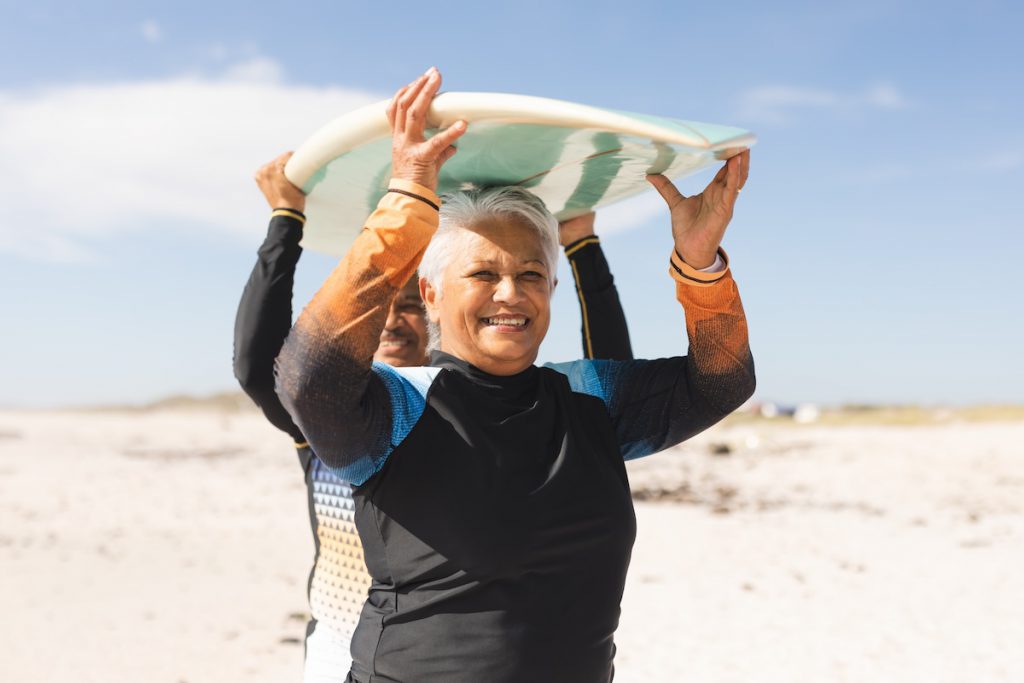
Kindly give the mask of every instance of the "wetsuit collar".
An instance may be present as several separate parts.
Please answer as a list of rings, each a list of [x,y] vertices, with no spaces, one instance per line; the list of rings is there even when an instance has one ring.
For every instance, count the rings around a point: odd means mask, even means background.
[[[517,391],[536,385],[539,369],[532,365],[521,372],[513,375],[505,376],[492,375],[463,360],[445,352],[435,350],[431,352],[429,358],[431,366],[452,370],[466,377],[477,384],[495,389]]]

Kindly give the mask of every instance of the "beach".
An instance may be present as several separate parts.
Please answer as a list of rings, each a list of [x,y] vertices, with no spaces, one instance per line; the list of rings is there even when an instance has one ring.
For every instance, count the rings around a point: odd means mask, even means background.
[[[629,464],[639,527],[617,635],[616,682],[665,681],[1024,681],[1024,578],[1024,420],[944,420],[911,424],[799,424],[781,420],[737,420],[713,428],[676,448]],[[0,681],[117,682],[300,681],[306,618],[305,588],[313,552],[302,474],[290,442],[254,410],[207,408],[188,409],[0,412]]]

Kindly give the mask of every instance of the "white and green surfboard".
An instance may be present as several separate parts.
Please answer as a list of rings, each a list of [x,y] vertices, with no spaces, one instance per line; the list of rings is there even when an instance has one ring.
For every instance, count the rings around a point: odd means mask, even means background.
[[[652,189],[644,175],[658,172],[674,180],[724,160],[757,142],[750,131],[730,127],[598,108],[558,100],[510,94],[449,92],[437,95],[428,113],[429,135],[461,119],[469,123],[467,132],[457,143],[458,153],[443,166],[439,180],[438,194],[474,187],[520,185],[537,194],[560,221]],[[285,169],[287,177],[308,194],[303,246],[339,256],[346,251],[387,188],[391,169],[391,135],[385,112],[389,101],[380,102],[341,116],[318,131],[295,152]]]

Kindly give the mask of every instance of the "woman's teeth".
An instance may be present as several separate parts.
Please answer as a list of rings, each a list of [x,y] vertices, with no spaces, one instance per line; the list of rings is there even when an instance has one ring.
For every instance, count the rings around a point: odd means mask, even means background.
[[[379,346],[383,348],[389,348],[400,347],[404,346],[408,344],[408,340],[401,339],[397,340],[385,340],[380,342]]]
[[[483,319],[487,325],[498,326],[507,326],[520,327],[525,326],[528,318],[522,317],[494,317]]]

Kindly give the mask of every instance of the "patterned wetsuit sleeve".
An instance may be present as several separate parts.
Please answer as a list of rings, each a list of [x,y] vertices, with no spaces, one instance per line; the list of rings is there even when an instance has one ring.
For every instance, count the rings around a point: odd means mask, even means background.
[[[594,359],[629,360],[633,358],[626,320],[612,276],[597,236],[587,236],[565,247],[565,252],[571,267],[581,313],[583,349],[584,357]]]
[[[371,364],[393,297],[414,273],[438,224],[437,196],[429,190],[411,182],[392,180],[390,191],[381,200],[359,237],[297,320],[282,349],[277,362],[277,393],[318,457],[342,478],[359,485],[379,470],[390,451],[404,435],[407,416],[393,411],[406,411],[409,395],[388,379],[394,379],[385,366]]]
[[[711,274],[697,272],[674,259],[677,298],[685,312],[689,349],[688,356],[653,360],[615,361],[578,361],[550,366],[568,375],[573,390],[603,398],[608,407],[623,455],[627,459],[648,455],[679,443],[712,425],[740,406],[753,392],[755,385],[753,362],[748,343],[747,326],[738,290],[729,270]]]
[[[292,323],[292,296],[295,270],[302,251],[300,244],[304,215],[297,211],[280,209],[273,212],[265,240],[258,251],[258,258],[242,294],[235,320],[233,367],[235,376],[244,391],[260,408],[271,423],[291,436],[299,444],[306,440],[276,395],[274,387],[274,363]]]

